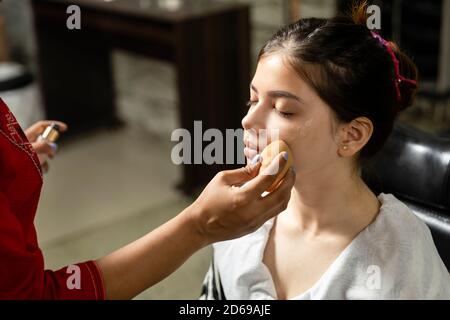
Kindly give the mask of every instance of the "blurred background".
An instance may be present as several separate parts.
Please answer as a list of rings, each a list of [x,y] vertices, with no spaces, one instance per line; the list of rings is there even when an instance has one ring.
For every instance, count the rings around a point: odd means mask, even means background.
[[[66,121],[71,130],[61,141],[57,158],[50,163],[50,171],[44,177],[44,185],[36,221],[40,243],[43,249],[47,268],[56,269],[68,264],[99,257],[143,235],[174,216],[190,203],[198,190],[221,166],[177,166],[171,162],[171,133],[176,127],[191,128],[193,120],[203,120],[206,128],[239,128],[244,109],[250,77],[255,68],[255,59],[260,48],[281,25],[305,17],[330,17],[348,8],[350,1],[325,0],[91,0],[3,0],[0,5],[0,96],[10,107],[24,129],[39,119],[49,118]],[[400,120],[428,133],[441,137],[450,137],[450,0],[415,1],[368,1],[380,6],[382,14],[381,34],[397,41],[418,65],[421,76],[421,90],[415,105],[402,115]],[[211,248],[206,248],[193,256],[187,263],[168,279],[141,294],[137,299],[190,299],[198,297],[202,280],[210,262]],[[71,3],[81,7],[81,30],[68,30],[66,22],[69,15],[66,10]]]

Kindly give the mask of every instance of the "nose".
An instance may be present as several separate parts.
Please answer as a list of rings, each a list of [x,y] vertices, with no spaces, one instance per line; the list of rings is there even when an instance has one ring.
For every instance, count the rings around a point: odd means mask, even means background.
[[[247,115],[243,118],[241,123],[244,130],[248,130],[253,129],[257,130],[263,128],[264,118],[263,110],[262,105],[259,103],[254,106],[250,107],[249,111],[248,109]]]

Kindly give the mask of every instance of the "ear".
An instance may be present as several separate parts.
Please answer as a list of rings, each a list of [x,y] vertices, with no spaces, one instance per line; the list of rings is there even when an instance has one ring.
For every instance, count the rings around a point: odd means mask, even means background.
[[[342,125],[339,133],[340,133],[338,150],[338,154],[343,157],[349,157],[354,155],[360,151],[368,142],[373,132],[373,125],[371,120],[366,117],[358,117],[348,123]]]

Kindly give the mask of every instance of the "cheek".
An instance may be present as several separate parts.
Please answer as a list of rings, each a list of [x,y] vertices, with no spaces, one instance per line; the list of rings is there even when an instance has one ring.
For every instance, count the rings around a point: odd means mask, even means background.
[[[301,125],[297,128],[297,137],[299,138],[303,138],[307,136],[313,127],[313,118],[311,118],[307,120]]]
[[[309,144],[308,140],[315,139],[315,131],[317,131],[316,124],[313,118],[307,118],[309,119],[299,121],[289,127],[285,126],[283,130],[281,130],[280,134],[280,138],[286,141],[293,150]]]
[[[292,150],[294,158],[294,165],[297,170],[300,170],[312,167],[312,166],[321,165],[324,161],[329,162],[331,157],[335,152],[335,144],[330,133],[330,129],[324,122],[311,118],[299,122],[289,130],[282,131],[281,139],[285,140]]]

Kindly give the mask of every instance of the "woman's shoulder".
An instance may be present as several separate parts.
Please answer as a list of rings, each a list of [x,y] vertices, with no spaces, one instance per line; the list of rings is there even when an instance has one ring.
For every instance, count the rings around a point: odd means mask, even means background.
[[[381,201],[380,211],[376,219],[362,232],[361,243],[371,250],[384,252],[384,254],[403,259],[411,256],[427,258],[440,258],[438,254],[429,228],[407,205],[391,194],[380,193],[377,198]]]
[[[380,200],[381,204],[379,215],[373,223],[367,227],[368,235],[372,237],[380,238],[397,246],[406,247],[411,247],[415,253],[421,248],[435,248],[434,242],[429,227],[404,203],[392,194],[380,193],[377,198]]]
[[[380,193],[377,198],[381,201],[381,205],[379,214],[373,226],[383,229],[385,234],[397,238],[405,238],[409,243],[410,241],[409,235],[412,233],[425,237],[428,239],[431,234],[427,225],[419,218],[415,214],[408,206],[392,194]]]
[[[380,211],[376,220],[363,231],[354,243],[354,247],[356,254],[353,258],[363,257],[378,268],[384,277],[384,287],[381,291],[383,298],[399,299],[404,298],[420,298],[425,299],[429,298],[450,297],[450,276],[436,248],[429,228],[408,206],[393,195],[381,193],[378,197],[381,203]]]

